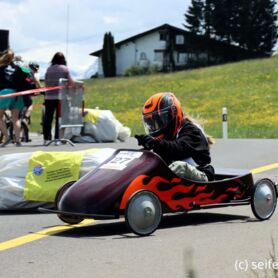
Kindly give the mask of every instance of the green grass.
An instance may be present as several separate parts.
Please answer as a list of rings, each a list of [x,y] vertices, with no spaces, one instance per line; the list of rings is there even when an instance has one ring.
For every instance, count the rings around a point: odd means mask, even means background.
[[[120,121],[131,128],[133,134],[142,133],[141,112],[143,104],[149,96],[157,92],[169,91],[175,93],[179,99],[185,111],[192,116],[203,120],[206,132],[217,138],[222,136],[222,130],[221,113],[224,106],[228,108],[228,117],[229,137],[234,138],[278,138],[278,58],[274,58],[253,60],[200,69],[183,71],[174,73],[150,75],[137,77],[126,77],[85,80],[85,97],[86,107],[93,108],[97,106],[101,109],[110,109]],[[39,110],[35,109],[33,115],[33,128],[38,130]]]

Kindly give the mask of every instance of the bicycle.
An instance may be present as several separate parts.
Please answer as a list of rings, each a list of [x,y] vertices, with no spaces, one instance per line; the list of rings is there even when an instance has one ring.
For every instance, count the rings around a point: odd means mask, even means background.
[[[30,124],[30,120],[26,120],[25,114],[27,109],[25,106],[24,109],[20,112],[19,117],[21,125],[20,134],[20,141],[23,142],[30,142],[31,140],[29,137],[29,129],[28,125]],[[4,114],[4,121],[6,124],[8,132],[9,137],[11,138],[14,143],[15,141],[13,127],[12,119],[11,118],[11,114],[9,110],[6,110]],[[0,130],[0,142],[2,142],[3,138],[3,134]]]

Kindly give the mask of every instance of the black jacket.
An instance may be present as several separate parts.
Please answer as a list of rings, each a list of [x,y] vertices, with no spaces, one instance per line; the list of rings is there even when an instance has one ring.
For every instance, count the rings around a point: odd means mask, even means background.
[[[207,139],[205,135],[199,127],[190,121],[186,119],[184,119],[182,126],[175,140],[166,140],[156,141],[153,150],[164,159],[167,164],[180,160],[182,161],[191,158],[196,162],[198,169],[206,173],[210,181],[213,179],[214,172],[213,167],[209,165],[211,161],[209,146]]]
[[[0,90],[8,88],[10,89],[14,89],[17,91],[22,91],[26,90],[33,89],[36,87],[34,83],[31,78],[30,72],[26,69],[22,67],[20,67],[12,63],[11,64],[4,66],[0,67]]]

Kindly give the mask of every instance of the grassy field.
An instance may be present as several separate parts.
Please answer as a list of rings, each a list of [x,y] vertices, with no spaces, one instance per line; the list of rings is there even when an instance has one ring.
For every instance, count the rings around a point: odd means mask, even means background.
[[[180,100],[186,112],[195,118],[201,119],[207,132],[217,138],[222,137],[222,124],[221,119],[222,107],[228,107],[228,117],[229,137],[234,138],[278,138],[278,57],[273,58],[253,60],[187,71],[165,74],[160,74],[136,77],[127,77],[85,80],[85,99],[87,108],[93,108],[97,106],[101,109],[110,109],[121,122],[131,128],[132,134],[143,133],[141,118],[142,105],[149,96],[157,92],[167,91],[175,93]],[[34,109],[32,131],[39,130],[40,109]],[[37,98],[36,103],[42,100]]]

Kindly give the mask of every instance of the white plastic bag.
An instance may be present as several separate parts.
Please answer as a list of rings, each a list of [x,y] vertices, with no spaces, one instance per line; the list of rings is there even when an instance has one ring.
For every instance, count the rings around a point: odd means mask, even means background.
[[[84,133],[92,136],[98,142],[114,142],[118,140],[122,141],[126,141],[127,138],[130,137],[131,133],[130,129],[118,121],[110,110],[88,109],[86,109],[85,112],[86,113],[84,127]]]

